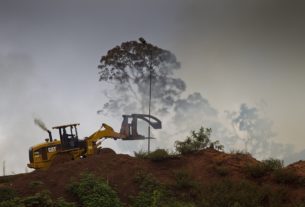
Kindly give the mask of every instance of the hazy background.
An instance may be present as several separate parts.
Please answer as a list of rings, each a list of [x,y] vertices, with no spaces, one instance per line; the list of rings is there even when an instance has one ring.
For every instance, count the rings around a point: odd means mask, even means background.
[[[97,67],[100,57],[110,49],[124,41],[133,40],[143,37],[150,42],[175,53],[182,66],[177,75],[187,83],[187,93],[200,92],[214,109],[218,112],[216,118],[225,123],[225,111],[238,111],[242,103],[257,107],[264,116],[273,122],[272,129],[277,135],[273,138],[276,142],[294,146],[295,159],[304,159],[305,111],[304,105],[305,99],[305,40],[305,4],[301,1],[267,0],[238,0],[228,1],[202,0],[198,1],[172,0],[145,1],[141,0],[86,0],[52,0],[47,1],[33,0],[22,1],[10,0],[0,0],[0,161],[6,160],[7,173],[24,172],[28,157],[28,147],[42,141],[48,135],[36,126],[33,121],[35,117],[42,119],[50,129],[54,125],[77,122],[81,123],[79,131],[81,137],[87,136],[99,128],[102,122],[108,123],[118,130],[122,117],[105,117],[96,113],[106,101],[103,85],[98,80],[98,72]],[[146,149],[145,143],[137,145],[137,149],[129,149],[130,145],[121,142],[105,141],[106,146],[110,146],[118,152],[130,153],[134,150]],[[193,117],[200,122],[205,117]],[[153,147],[157,147],[158,142],[154,141]],[[181,139],[179,134],[174,136]]]

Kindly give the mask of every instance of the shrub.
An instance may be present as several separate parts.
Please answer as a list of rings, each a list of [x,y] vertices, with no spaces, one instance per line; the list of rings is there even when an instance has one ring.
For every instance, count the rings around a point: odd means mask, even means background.
[[[161,161],[171,158],[171,156],[168,152],[167,150],[163,149],[156,149],[156,150],[152,152],[147,155],[147,158],[153,161]]]
[[[175,155],[169,154],[167,150],[163,149],[156,149],[156,150],[149,153],[147,152],[142,151],[142,150],[138,152],[134,152],[135,157],[142,159],[148,159],[154,161],[161,161],[172,158],[173,157],[177,155]]]
[[[42,181],[36,180],[38,181],[31,181],[29,184],[30,187],[32,188],[36,188],[42,186],[44,183]]]
[[[217,174],[224,177],[225,175],[226,177],[229,173],[229,169],[227,167],[223,166],[215,166],[214,169]]]
[[[56,200],[54,204],[54,207],[75,207],[75,204],[70,202],[65,201],[63,198],[60,198]]]
[[[179,171],[175,172],[175,179],[176,183],[175,186],[179,189],[189,189],[195,187],[196,183],[195,182],[189,174],[185,171]]]
[[[283,160],[276,159],[270,158],[271,159],[263,160],[262,163],[266,169],[266,170],[271,171],[277,170],[283,168],[284,164]]]
[[[163,206],[164,202],[165,204],[167,200],[167,193],[165,187],[155,180],[151,174],[140,172],[135,177],[135,182],[138,186],[140,190],[139,194],[134,198],[133,202],[133,206],[136,207],[141,207],[145,206],[154,207]]]
[[[116,193],[103,179],[99,178],[97,178],[91,174],[83,174],[78,182],[73,182],[70,186],[70,190],[80,201],[84,206],[89,207],[103,206],[104,207],[118,207],[122,206]]]
[[[223,206],[230,207],[253,207],[264,206],[265,199],[269,196],[269,192],[259,187],[255,184],[247,181],[236,182],[228,180],[224,180],[216,182],[212,185],[208,186],[205,190],[201,203],[199,206],[210,207],[225,207]]]
[[[25,197],[27,198],[22,199],[22,203],[27,207],[35,207],[40,206],[49,207],[53,207],[53,202],[48,191],[41,191],[43,192],[37,193],[33,196]]]
[[[223,150],[223,145],[220,144],[219,141],[211,142],[210,137],[212,130],[211,128],[206,128],[202,127],[197,131],[193,131],[191,132],[191,136],[187,137],[184,141],[176,141],[175,144],[175,148],[178,153],[182,154],[186,154],[190,153],[195,152],[202,149],[211,148],[218,150]]]
[[[25,206],[21,201],[19,198],[14,198],[12,199],[0,202],[0,207],[25,207]]]
[[[41,207],[39,206],[48,207],[75,207],[75,205],[76,204],[67,202],[62,198],[61,198],[55,201],[52,200],[48,191],[43,191],[39,193],[34,194],[36,195],[26,197],[21,199],[21,198],[16,197],[0,202],[0,207]]]
[[[270,158],[271,159],[264,160],[260,163],[249,165],[247,165],[245,169],[247,174],[251,177],[254,178],[260,178],[267,175],[269,173],[283,168],[283,161],[281,160]]]
[[[282,184],[302,184],[302,180],[300,176],[296,174],[296,172],[291,169],[281,169],[274,171],[273,176],[274,179],[277,183]]]
[[[10,200],[15,198],[17,194],[16,194],[15,190],[14,190],[10,188],[4,187],[0,187],[0,202]]]
[[[230,154],[237,155],[247,155],[245,156],[252,155],[250,153],[244,150],[232,150],[231,149]]]
[[[170,202],[166,204],[162,205],[162,207],[195,207],[195,204],[194,204],[190,202],[175,201],[171,201],[173,202]]]
[[[143,159],[147,158],[148,152],[146,152],[142,150],[138,151],[140,152],[134,152],[135,157],[142,159]]]
[[[269,172],[265,166],[261,163],[256,163],[258,164],[252,164],[245,166],[245,171],[248,176],[254,178],[260,178],[264,176]]]

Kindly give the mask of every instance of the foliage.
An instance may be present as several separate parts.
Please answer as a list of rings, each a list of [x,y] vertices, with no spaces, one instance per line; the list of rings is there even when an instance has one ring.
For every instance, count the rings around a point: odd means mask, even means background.
[[[133,206],[136,207],[141,207],[145,206],[150,207],[155,207],[162,206],[165,202],[166,204],[167,197],[167,193],[165,187],[158,182],[156,180],[151,174],[143,173],[144,172],[139,172],[135,177],[135,182],[138,186],[140,191],[133,201]]]
[[[138,152],[134,152],[135,157],[142,159],[146,159],[148,154],[148,152],[141,150]]]
[[[176,182],[175,187],[179,189],[188,189],[192,188],[196,186],[196,183],[192,178],[186,171],[181,170],[176,172],[175,173],[175,180]]]
[[[260,163],[248,165],[245,168],[246,173],[251,177],[254,178],[260,178],[267,175],[267,174],[272,172],[283,168],[283,161],[281,160],[270,158],[271,159],[264,160]]]
[[[250,153],[244,150],[232,150],[231,149],[230,154],[239,155],[246,155],[247,156],[252,155]]]
[[[55,201],[52,200],[48,191],[43,191],[39,193],[34,194],[36,195],[26,197],[24,198],[20,198],[16,197],[8,199],[4,201],[0,202],[0,207],[36,207],[40,206],[49,207],[75,207],[75,205],[76,204],[67,202],[62,198],[61,198]]]
[[[73,182],[70,186],[70,190],[80,201],[85,207],[93,207],[97,206],[110,207],[119,207],[122,205],[121,204],[118,197],[116,193],[103,179],[95,177],[94,175],[90,174],[83,174],[78,182]]]
[[[291,169],[281,169],[274,171],[273,176],[274,179],[277,183],[282,184],[303,184],[302,178],[298,175],[297,175],[295,171]]]
[[[162,161],[168,159],[172,157],[168,152],[167,150],[163,149],[156,149],[156,150],[148,154],[148,159],[152,160],[153,161]]]
[[[25,205],[21,202],[20,198],[16,198],[18,197],[11,199],[0,202],[0,207],[25,207]]]
[[[194,206],[196,205],[191,202],[186,202],[174,200],[172,201],[167,203],[161,206],[164,207],[196,207]]]
[[[162,49],[147,42],[142,37],[137,41],[128,41],[121,44],[108,51],[106,55],[101,57],[99,68],[99,80],[105,82],[114,83],[114,93],[110,94],[107,94],[110,99],[99,112],[116,112],[129,110],[133,109],[135,111],[140,108],[143,111],[148,102],[147,95],[149,91],[149,79],[151,78],[153,83],[152,100],[154,102],[153,107],[158,107],[156,111],[165,112],[168,108],[172,107],[174,102],[178,99],[180,94],[185,90],[185,83],[180,79],[173,77],[174,71],[180,67],[180,63],[176,59],[175,55],[169,51]]]
[[[261,188],[255,184],[250,182],[244,181],[239,182],[227,180],[223,180],[215,183],[207,187],[204,191],[202,200],[200,206],[209,207],[243,207],[245,206],[250,207],[254,207],[265,206],[266,199],[268,200],[271,195],[268,189]]]
[[[30,187],[34,188],[42,186],[44,183],[42,181],[36,180],[38,181],[31,181],[29,184]]]
[[[142,159],[147,159],[158,162],[158,161],[162,161],[168,159],[169,159],[175,156],[176,155],[171,155],[167,150],[163,149],[156,149],[156,150],[149,153],[144,151],[134,152],[135,156],[136,157]]]
[[[210,139],[211,134],[212,130],[211,128],[206,128],[202,127],[197,131],[192,130],[191,135],[192,136],[188,136],[185,141],[176,141],[175,144],[176,151],[181,154],[186,154],[198,151],[204,149],[208,148],[212,148],[218,150],[223,150],[223,145],[220,144],[219,141],[212,142]]]
[[[269,171],[273,171],[278,170],[283,168],[284,164],[283,160],[276,159],[272,158],[264,160],[263,159],[262,163],[267,170]]]
[[[54,204],[54,207],[75,207],[75,204],[70,202],[65,201],[63,198],[59,198],[59,200],[58,198]]]
[[[255,164],[250,164],[245,166],[245,172],[249,177],[256,178],[260,178],[266,175],[269,171],[262,163],[259,163]]]
[[[16,194],[15,190],[14,190],[11,188],[4,187],[0,187],[0,202],[8,200],[15,198],[17,194]]]
[[[229,175],[230,171],[229,170],[226,166],[215,166],[214,169],[216,173],[220,176],[225,177],[225,176]]]
[[[22,204],[23,202],[25,206],[30,207],[42,206],[47,207],[51,207],[53,206],[53,202],[48,191],[44,191],[40,193],[36,193],[35,195],[27,197],[22,200]]]

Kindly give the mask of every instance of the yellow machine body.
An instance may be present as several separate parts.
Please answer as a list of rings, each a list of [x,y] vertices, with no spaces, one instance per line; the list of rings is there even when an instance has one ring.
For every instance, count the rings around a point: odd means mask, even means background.
[[[161,121],[154,117],[150,115],[136,114],[130,115],[123,115],[124,120],[123,120],[121,128],[120,133],[114,131],[113,128],[108,125],[103,123],[101,128],[88,137],[87,137],[82,140],[78,140],[77,127],[80,124],[74,124],[64,125],[53,127],[53,129],[58,129],[59,131],[60,140],[55,140],[53,141],[51,132],[49,130],[45,130],[49,133],[49,139],[46,139],[44,143],[41,143],[31,147],[29,150],[29,159],[30,163],[27,166],[34,169],[46,169],[50,167],[53,163],[56,164],[56,162],[61,162],[61,160],[57,161],[55,160],[61,156],[71,160],[79,159],[85,157],[95,154],[97,147],[96,142],[101,139],[106,138],[128,140],[137,140],[146,139],[145,137],[137,133],[137,119],[142,119],[150,124],[153,128],[157,129],[161,129]],[[128,122],[129,118],[133,118],[131,123]],[[151,118],[157,122],[153,123],[150,119]]]

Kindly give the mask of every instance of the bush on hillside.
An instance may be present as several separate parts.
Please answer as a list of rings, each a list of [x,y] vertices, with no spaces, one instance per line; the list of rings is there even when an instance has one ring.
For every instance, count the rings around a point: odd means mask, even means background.
[[[176,155],[171,155],[167,150],[163,149],[156,149],[156,150],[149,153],[147,152],[142,151],[142,150],[138,152],[134,152],[135,157],[142,159],[148,159],[154,161],[162,161],[168,159],[169,159],[175,156]]]
[[[178,189],[187,189],[194,188],[196,186],[196,182],[193,179],[186,171],[181,170],[176,172],[175,173],[175,180],[176,182],[175,187]]]
[[[142,159],[146,159],[148,154],[149,153],[143,150],[141,150],[137,152],[134,152],[135,157]]]
[[[210,207],[247,207],[270,206],[281,206],[282,201],[281,198],[281,194],[277,192],[273,192],[273,190],[268,188],[258,186],[257,184],[247,181],[239,181],[239,182],[228,180],[221,180],[205,188],[202,194],[202,200],[199,206]]]
[[[260,178],[266,176],[267,174],[272,172],[283,168],[283,161],[281,160],[270,158],[271,159],[264,160],[260,163],[248,165],[245,168],[246,173],[251,177],[254,178]]]
[[[147,155],[147,158],[153,161],[160,161],[168,159],[172,157],[168,152],[167,150],[163,149],[156,149],[156,150],[152,152]]]
[[[16,197],[17,194],[16,194],[15,190],[14,190],[10,188],[4,187],[0,187],[0,202],[1,202],[5,201],[10,200]]]
[[[295,171],[291,169],[281,169],[274,171],[273,176],[274,179],[277,183],[282,184],[303,184],[302,179],[299,175],[297,175]]]
[[[82,205],[89,207],[103,206],[104,207],[120,207],[122,206],[116,193],[103,179],[95,177],[94,175],[90,174],[83,174],[80,179],[80,180],[76,182],[72,182],[70,186],[70,191],[78,198]]]
[[[263,160],[262,163],[266,169],[266,170],[271,171],[273,171],[281,169],[284,167],[284,163],[283,160],[276,159],[270,158],[271,159]]]
[[[140,172],[135,176],[134,180],[135,182],[138,186],[140,191],[137,196],[133,199],[133,207],[144,207],[142,206],[156,207],[163,206],[164,202],[165,204],[167,200],[167,193],[165,187],[158,182],[151,174],[142,172]]]
[[[67,202],[62,198],[60,198],[55,201],[54,201],[51,199],[49,191],[43,191],[39,193],[36,193],[35,195],[22,198],[15,197],[13,198],[8,199],[4,201],[0,202],[0,207],[36,207],[40,206],[47,207],[75,207],[75,204],[73,203]]]
[[[204,149],[208,148],[212,148],[221,151],[223,150],[223,145],[221,145],[218,140],[213,142],[210,140],[211,132],[212,134],[212,129],[210,128],[206,128],[202,127],[197,131],[192,131],[190,136],[189,136],[183,141],[176,141],[175,144],[175,148],[178,153],[182,154],[186,154],[198,151]]]

